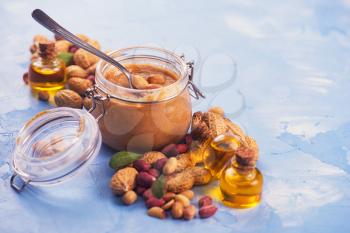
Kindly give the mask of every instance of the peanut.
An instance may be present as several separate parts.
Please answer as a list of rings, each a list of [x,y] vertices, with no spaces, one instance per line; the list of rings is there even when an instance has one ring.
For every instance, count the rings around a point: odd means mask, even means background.
[[[166,213],[162,208],[158,207],[154,207],[150,208],[147,212],[148,215],[152,217],[156,217],[157,218],[162,219],[166,218]]]
[[[182,203],[176,201],[173,205],[171,211],[172,216],[173,218],[178,219],[182,218],[183,214],[184,207]]]
[[[152,183],[157,179],[146,172],[140,172],[137,176],[136,180],[138,185],[140,185],[140,186],[148,188],[151,187]]]
[[[163,75],[159,74],[154,74],[150,75],[147,79],[148,82],[152,84],[163,84],[165,83],[165,79]]]
[[[175,202],[173,199],[169,201],[162,206],[162,209],[167,210],[169,210],[171,207],[172,209],[172,207]]]
[[[70,89],[76,92],[81,95],[84,95],[86,90],[91,87],[92,87],[93,84],[92,83],[90,80],[74,77],[73,77],[68,80],[68,85],[69,89]]]
[[[173,173],[176,169],[177,165],[177,159],[174,157],[173,157],[169,159],[168,160],[165,164],[163,168],[163,172],[165,175],[169,175]]]
[[[180,202],[182,203],[184,207],[186,207],[190,205],[190,200],[185,196],[181,194],[177,194],[179,195],[176,195],[174,199],[176,200],[174,201]]]
[[[159,160],[164,158],[167,159],[165,155],[163,153],[156,151],[149,151],[151,152],[146,152],[141,159],[146,161],[147,163],[152,164],[153,164]],[[156,169],[158,169],[157,167]]]
[[[146,89],[146,88],[149,84],[145,78],[144,78],[140,75],[133,75],[132,78],[132,83],[135,88],[140,89]]]
[[[83,105],[83,100],[79,94],[71,90],[64,89],[59,91],[55,94],[54,99],[55,102],[58,107],[66,107],[77,108],[81,109]]]
[[[171,192],[168,192],[164,194],[162,198],[167,202],[173,199],[175,199],[173,198],[177,195],[176,194]]]
[[[159,171],[157,169],[153,168],[152,168],[148,170],[148,173],[154,177],[158,177],[159,175]]]
[[[212,205],[213,202],[211,197],[207,196],[204,196],[200,198],[198,202],[198,204],[200,208],[204,206],[211,205]]]
[[[207,218],[212,216],[216,213],[217,209],[217,207],[213,205],[206,205],[208,206],[204,206],[199,209],[199,214],[201,218]]]
[[[159,207],[163,206],[165,203],[166,202],[162,199],[159,199],[155,197],[151,197],[146,201],[145,205],[146,203],[147,208],[151,208],[156,206]]]
[[[180,154],[186,153],[188,150],[188,145],[186,144],[177,144],[176,147],[177,152]]]
[[[154,163],[154,168],[160,171],[162,171],[163,168],[168,159],[166,158],[162,158],[158,160]]]
[[[148,200],[149,198],[154,197],[151,189],[149,189],[151,188],[147,189],[143,192],[143,196],[144,200]]]
[[[137,198],[137,194],[133,191],[131,190],[129,191],[128,191],[124,194],[122,198],[123,202],[127,205],[130,205],[136,202]]]
[[[180,194],[185,196],[190,200],[192,200],[194,196],[194,192],[191,190],[187,190],[180,193]]]
[[[139,160],[141,159],[137,160],[133,163],[134,168],[140,172],[143,171],[147,172],[150,169],[151,165],[143,160]]]
[[[193,205],[189,205],[189,206],[185,208],[183,212],[184,218],[184,219],[189,220],[193,219],[195,217],[196,213],[196,207]]]
[[[66,67],[65,71],[67,78],[68,79],[72,77],[86,78],[88,75],[88,74],[84,69],[77,65],[71,65],[67,67]]]
[[[171,157],[178,155],[178,151],[176,149],[176,145],[174,144],[170,144],[166,146],[162,149],[162,151],[161,152],[166,155],[166,156]]]
[[[135,190],[138,195],[143,195],[146,190],[146,188],[144,187],[138,186],[138,188],[137,186]]]

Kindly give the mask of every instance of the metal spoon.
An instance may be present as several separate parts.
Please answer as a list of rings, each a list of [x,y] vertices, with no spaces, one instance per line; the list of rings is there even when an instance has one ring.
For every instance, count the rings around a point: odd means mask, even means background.
[[[67,30],[61,26],[40,9],[37,9],[32,12],[32,17],[40,24],[55,34],[62,36],[63,38],[77,46],[93,54],[111,64],[118,68],[128,79],[130,89],[131,88],[133,88],[132,83],[132,76],[130,72],[122,65],[111,57],[100,51],[89,44],[83,41]]]

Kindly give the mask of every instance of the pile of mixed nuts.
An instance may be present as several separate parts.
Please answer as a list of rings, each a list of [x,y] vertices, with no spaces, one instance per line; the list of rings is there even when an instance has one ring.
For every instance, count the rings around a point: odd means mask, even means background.
[[[165,147],[161,152],[157,151],[152,151],[140,154],[124,151],[116,153],[110,160],[110,167],[117,170],[110,182],[110,186],[114,194],[121,196],[123,201],[126,205],[130,205],[136,202],[138,196],[142,197],[148,210],[148,215],[154,217],[162,219],[166,218],[168,210],[174,219],[183,219],[190,220],[197,215],[197,207],[191,203],[195,193],[191,190],[194,185],[204,185],[209,183],[212,177],[209,171],[205,168],[195,164],[197,163],[191,153],[192,136],[188,133],[180,144],[171,144]],[[198,206],[199,209],[198,214],[201,218],[207,218],[214,215],[217,209],[212,200],[209,196],[204,196],[199,199]]]

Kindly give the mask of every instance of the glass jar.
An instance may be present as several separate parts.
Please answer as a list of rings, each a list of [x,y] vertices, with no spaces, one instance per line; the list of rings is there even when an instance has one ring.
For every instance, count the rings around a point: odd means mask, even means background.
[[[178,77],[177,81],[167,86],[155,89],[143,90],[126,88],[115,84],[105,78],[105,73],[111,65],[106,62],[101,60],[98,64],[96,70],[96,93],[107,98],[92,111],[93,116],[100,117],[99,125],[104,143],[116,150],[125,150],[137,152],[142,152],[159,149],[169,144],[178,142],[187,132],[190,125],[192,114],[192,108],[189,88],[196,88],[191,86],[192,64],[185,62],[183,58],[169,51],[163,49],[151,47],[130,47],[109,53],[108,54],[123,65],[152,65],[166,70],[173,73]]]

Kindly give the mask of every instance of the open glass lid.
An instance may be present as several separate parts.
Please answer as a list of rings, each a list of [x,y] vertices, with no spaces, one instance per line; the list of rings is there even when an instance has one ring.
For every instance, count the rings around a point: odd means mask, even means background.
[[[29,184],[38,185],[48,185],[61,182],[74,175],[84,167],[98,154],[101,146],[101,135],[96,120],[91,114],[84,110],[63,107],[59,107],[39,113],[29,120],[20,131],[16,140],[16,145],[12,159],[12,165],[14,172],[10,180],[11,186],[18,191],[21,191],[25,185]]]

